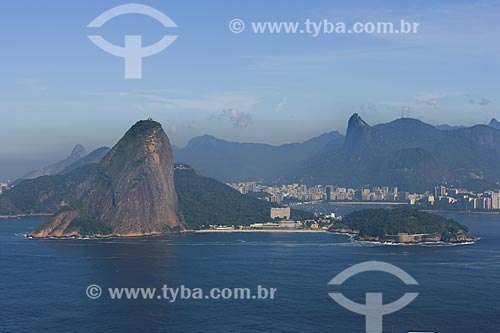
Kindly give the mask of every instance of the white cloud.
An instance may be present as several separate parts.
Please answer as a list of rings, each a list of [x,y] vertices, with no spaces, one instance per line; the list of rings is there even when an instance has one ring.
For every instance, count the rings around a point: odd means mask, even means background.
[[[193,97],[180,96],[170,97],[165,94],[151,93],[147,91],[132,91],[128,92],[116,91],[106,92],[92,93],[93,96],[110,97],[126,97],[140,100],[145,107],[158,110],[171,111],[193,110],[216,111],[231,107],[243,109],[253,108],[260,100],[256,97],[249,94],[238,92],[225,92],[204,94],[199,96]]]
[[[282,112],[284,108],[284,107],[288,101],[288,96],[284,96],[282,100],[278,103],[275,109],[275,112]]]
[[[223,110],[216,118],[219,119],[228,118],[232,124],[233,128],[245,128],[252,124],[253,122],[253,118],[251,114],[250,113],[242,112],[235,108],[231,108]]]
[[[482,97],[480,99],[476,100],[472,98],[469,100],[469,104],[471,104],[481,106],[486,106],[490,104],[492,102],[489,99]]]
[[[439,108],[443,99],[461,96],[464,96],[465,94],[459,92],[455,92],[449,91],[451,92],[430,92],[422,93],[418,94],[415,98],[417,102],[431,107],[434,108]]]
[[[443,101],[448,99],[467,96],[467,94],[461,92],[447,91],[437,91],[435,92],[425,92],[416,94],[412,99],[405,101],[395,101],[380,103],[383,105],[391,107],[401,108],[405,108],[404,112],[413,109],[421,109],[430,108],[439,109]]]

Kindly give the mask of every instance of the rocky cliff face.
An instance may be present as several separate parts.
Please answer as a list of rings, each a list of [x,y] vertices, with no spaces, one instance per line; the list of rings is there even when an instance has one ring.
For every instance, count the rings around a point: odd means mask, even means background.
[[[349,154],[353,153],[363,144],[370,139],[374,132],[373,128],[369,125],[356,113],[350,117],[348,122],[348,126],[344,143],[344,151]]]
[[[79,235],[86,235],[88,230],[103,230],[102,225],[109,227],[112,235],[123,236],[130,236],[156,234],[175,228],[182,228],[177,216],[177,197],[174,184],[174,165],[172,149],[168,138],[159,123],[151,120],[138,121],[123,137],[100,162],[97,174],[89,191],[85,194],[77,205],[68,210],[76,213],[69,214],[67,209],[32,232],[33,237],[41,237]],[[98,223],[100,228],[94,228]]]

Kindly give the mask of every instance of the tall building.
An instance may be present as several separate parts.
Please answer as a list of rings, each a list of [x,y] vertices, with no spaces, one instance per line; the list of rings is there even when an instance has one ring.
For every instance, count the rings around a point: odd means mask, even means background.
[[[271,219],[280,218],[289,220],[290,218],[291,212],[290,207],[285,207],[287,208],[271,208],[271,213],[270,211]]]
[[[491,195],[491,209],[496,210],[500,209],[500,192],[492,192]]]
[[[398,189],[399,191],[398,187],[394,187],[392,190],[392,196],[393,198],[391,199],[396,200],[400,199],[399,198],[399,193]]]
[[[444,186],[440,186],[439,193],[440,196],[446,196],[447,194],[446,187]]]
[[[0,194],[1,194],[6,191],[9,188],[9,184],[5,182],[0,182]]]
[[[333,186],[329,185],[325,187],[326,199],[327,201],[331,201],[332,199]]]

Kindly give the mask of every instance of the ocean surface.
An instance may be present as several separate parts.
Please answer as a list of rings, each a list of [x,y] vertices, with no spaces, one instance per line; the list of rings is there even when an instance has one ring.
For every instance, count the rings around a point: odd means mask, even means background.
[[[328,296],[328,292],[342,292],[354,301],[364,304],[365,292],[384,292],[384,304],[398,299],[406,292],[419,292],[418,298],[404,309],[383,317],[384,332],[406,332],[413,331],[463,333],[480,332],[500,332],[500,216],[447,214],[469,227],[473,235],[481,239],[473,245],[429,247],[421,246],[377,246],[352,243],[345,236],[326,233],[238,233],[190,234],[130,239],[82,240],[32,240],[22,236],[44,219],[36,217],[13,219],[0,219],[0,332],[277,332],[364,332],[365,318],[341,307]],[[275,299],[223,300],[177,300],[173,302],[163,299],[114,300],[106,295],[107,288],[131,287],[160,288],[165,284],[174,287],[200,288],[204,290],[238,287],[256,289],[258,285],[277,289]],[[351,265],[374,260],[391,263],[405,270],[418,281],[419,286],[407,286],[389,274],[377,272],[358,274],[338,287],[327,285],[332,278]],[[105,293],[98,299],[90,299],[86,294],[87,285],[98,284]]]

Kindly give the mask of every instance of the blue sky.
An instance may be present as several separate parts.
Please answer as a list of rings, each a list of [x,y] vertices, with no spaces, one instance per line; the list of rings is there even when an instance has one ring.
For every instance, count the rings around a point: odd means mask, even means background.
[[[344,131],[348,116],[357,111],[371,124],[390,121],[404,113],[432,124],[468,125],[486,122],[492,117],[500,117],[499,95],[500,79],[500,1],[280,1],[181,0],[139,1],[165,13],[177,24],[177,28],[166,28],[152,18],[132,14],[115,18],[96,31],[111,42],[123,45],[124,35],[142,35],[144,44],[153,44],[166,34],[178,35],[177,40],[164,51],[143,60],[143,79],[125,81],[123,59],[108,54],[90,42],[86,36],[97,32],[86,26],[101,13],[127,1],[63,1],[5,0],[0,11],[0,60],[0,178],[13,178],[32,168],[65,157],[76,143],[81,143],[89,150],[104,145],[112,146],[136,120],[151,117],[161,122],[173,143],[182,147],[192,137],[208,133],[229,140],[278,144],[303,140],[327,131]],[[252,34],[249,22],[264,21],[301,21],[307,20],[353,23],[357,21],[415,21],[420,23],[418,34],[409,35],[321,35],[315,38],[305,34]],[[239,34],[230,33],[227,23],[235,17],[247,22],[247,29]]]

